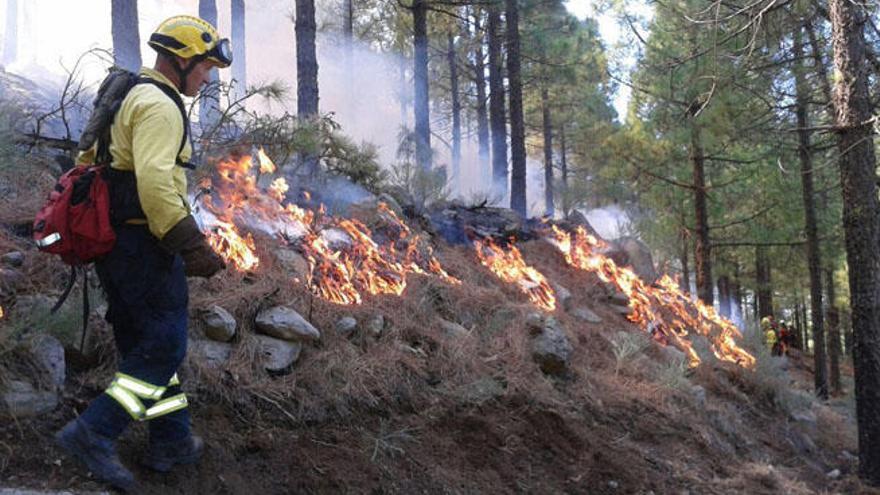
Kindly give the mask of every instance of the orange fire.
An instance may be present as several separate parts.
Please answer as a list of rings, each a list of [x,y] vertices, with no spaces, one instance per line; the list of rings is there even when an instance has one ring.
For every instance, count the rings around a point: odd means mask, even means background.
[[[473,241],[476,249],[477,255],[483,265],[487,267],[500,278],[506,282],[516,284],[521,291],[525,293],[531,302],[545,311],[554,311],[556,306],[556,299],[554,293],[543,274],[533,267],[526,264],[518,248],[512,244],[506,250],[495,244],[489,237],[484,241],[477,239]]]
[[[239,229],[257,230],[298,248],[309,264],[307,283],[315,294],[329,301],[340,304],[360,304],[364,295],[394,294],[399,296],[406,289],[408,275],[412,273],[435,275],[450,283],[461,283],[445,272],[429,247],[422,246],[420,239],[384,204],[379,205],[380,217],[386,225],[379,227],[393,231],[388,242],[380,243],[368,227],[359,221],[325,215],[323,205],[315,212],[285,201],[290,186],[283,177],[274,178],[267,186],[261,175],[273,174],[277,168],[261,149],[255,162],[250,156],[218,163],[216,177],[210,185],[210,194],[202,195],[200,205],[217,220],[203,219],[208,226],[207,234],[214,250],[238,271],[253,270],[259,263],[251,233],[242,236]]]
[[[743,337],[733,323],[717,314],[714,308],[692,299],[678,288],[676,283],[667,275],[659,280],[656,287],[649,286],[630,269],[618,267],[614,261],[597,251],[605,245],[579,226],[573,235],[552,225],[552,234],[549,239],[563,254],[567,263],[582,270],[594,273],[603,281],[612,284],[629,298],[630,313],[627,318],[651,333],[654,338],[664,344],[671,344],[686,353],[691,367],[698,366],[701,361],[687,337],[691,329],[709,339],[713,353],[720,360],[733,362],[745,367],[752,367],[756,359],[736,344],[735,337]]]

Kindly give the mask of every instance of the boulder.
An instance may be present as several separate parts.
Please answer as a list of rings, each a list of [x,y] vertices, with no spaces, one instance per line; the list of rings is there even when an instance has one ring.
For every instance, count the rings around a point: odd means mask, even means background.
[[[610,250],[604,254],[610,257],[620,266],[629,266],[647,284],[652,284],[656,281],[658,277],[649,248],[644,242],[632,237],[622,237],[613,241],[610,245]]]
[[[259,345],[260,354],[264,357],[263,365],[265,369],[270,372],[277,373],[285,371],[298,360],[302,349],[302,344],[298,342],[292,342],[271,337],[264,335],[256,335]]]
[[[220,367],[228,361],[231,355],[233,348],[231,344],[209,340],[203,340],[190,340],[188,346],[188,355],[199,363],[208,367],[215,368]]]
[[[0,389],[0,415],[16,418],[32,417],[51,412],[58,405],[58,396],[56,392],[52,391],[37,390],[29,382],[14,380],[9,382],[4,389]]]
[[[16,268],[22,266],[24,261],[24,254],[19,251],[12,251],[0,256],[0,262],[5,265],[11,267]]]
[[[531,350],[533,358],[538,364],[544,373],[554,375],[564,375],[568,370],[568,364],[573,348],[563,330],[554,318],[548,317],[545,321],[541,331],[531,339]]]
[[[604,320],[602,318],[589,309],[584,307],[578,307],[571,311],[571,314],[576,318],[583,321],[590,323],[600,323]]]
[[[320,338],[320,332],[297,312],[291,308],[282,306],[276,306],[263,311],[258,314],[255,321],[257,330],[266,335],[280,339],[290,341],[316,340]]]
[[[552,285],[557,301],[562,308],[566,311],[570,311],[572,304],[572,295],[570,291],[565,287],[560,284],[553,282]]]
[[[16,301],[10,312],[13,319],[26,321],[32,321],[37,318],[48,315],[50,310],[56,302],[56,299],[42,294],[37,294],[33,295],[24,295],[16,297]]]
[[[334,328],[337,333],[345,337],[349,336],[355,332],[357,328],[357,320],[351,316],[343,317],[336,321]]]
[[[13,294],[23,279],[23,275],[19,271],[12,268],[0,268],[0,294]]]
[[[222,342],[229,342],[235,336],[236,332],[237,323],[235,319],[230,313],[220,306],[215,304],[202,311],[201,318],[204,325],[205,335],[212,340]]]
[[[46,334],[40,334],[29,342],[29,351],[34,361],[40,365],[47,373],[52,383],[55,387],[63,387],[65,380],[65,374],[66,370],[65,361],[64,347],[57,339],[50,335]]]
[[[466,328],[461,325],[457,323],[446,320],[441,318],[439,322],[440,327],[445,335],[450,338],[457,338],[467,336],[470,332]]]
[[[275,250],[274,253],[278,262],[286,271],[291,272],[303,277],[307,276],[309,273],[309,265],[307,260],[299,253],[290,249],[283,248]]]

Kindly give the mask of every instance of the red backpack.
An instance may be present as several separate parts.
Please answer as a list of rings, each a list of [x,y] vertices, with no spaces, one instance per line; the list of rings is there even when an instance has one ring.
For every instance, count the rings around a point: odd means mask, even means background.
[[[111,224],[109,190],[104,176],[105,166],[77,166],[62,175],[49,195],[48,200],[37,215],[33,227],[33,235],[37,245],[41,251],[58,255],[65,263],[75,266],[87,264],[110,252],[115,244],[116,236]]]

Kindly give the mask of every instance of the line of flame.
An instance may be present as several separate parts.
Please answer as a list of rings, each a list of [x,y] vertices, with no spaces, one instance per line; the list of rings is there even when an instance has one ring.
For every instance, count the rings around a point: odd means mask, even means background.
[[[544,310],[550,312],[554,311],[556,306],[556,299],[555,294],[543,274],[533,267],[526,264],[518,248],[511,243],[508,249],[503,249],[494,243],[489,237],[484,240],[477,239],[473,241],[477,255],[482,264],[488,268],[500,278],[506,282],[514,284],[526,295],[532,303]]]

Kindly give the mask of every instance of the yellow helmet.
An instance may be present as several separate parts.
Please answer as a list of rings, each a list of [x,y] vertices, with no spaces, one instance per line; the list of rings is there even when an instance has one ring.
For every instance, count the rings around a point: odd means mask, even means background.
[[[232,62],[232,51],[230,41],[225,38],[221,38],[215,27],[208,22],[197,17],[186,15],[177,15],[169,18],[162,22],[156,30],[150,37],[148,44],[157,52],[188,59],[193,59],[194,63],[205,59],[210,60],[220,68],[228,67]]]

